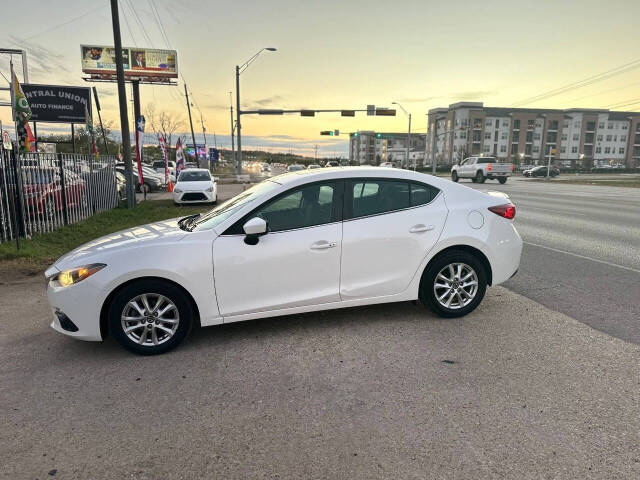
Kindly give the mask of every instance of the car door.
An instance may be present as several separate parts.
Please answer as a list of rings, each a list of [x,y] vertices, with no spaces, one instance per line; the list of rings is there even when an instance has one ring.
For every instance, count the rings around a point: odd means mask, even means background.
[[[339,288],[342,226],[342,181],[324,181],[293,188],[269,200],[237,222],[213,242],[214,275],[217,300],[221,314],[226,317],[241,314],[334,302],[340,301]],[[258,243],[254,245],[246,244],[242,227],[247,220],[255,217],[263,218],[267,223],[268,233],[259,237]]]
[[[406,289],[426,256],[436,243],[445,223],[447,211],[443,196],[437,188],[423,183],[391,179],[368,178],[345,181],[345,212],[343,230],[340,295],[343,301],[394,295]]]

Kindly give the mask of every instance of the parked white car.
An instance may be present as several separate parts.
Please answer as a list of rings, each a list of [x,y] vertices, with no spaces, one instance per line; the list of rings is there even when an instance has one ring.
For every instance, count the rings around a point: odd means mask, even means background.
[[[173,200],[175,204],[202,203],[216,203],[217,199],[217,184],[207,169],[192,168],[181,171],[175,184],[173,192]]]
[[[523,244],[513,224],[515,208],[504,194],[486,194],[440,178],[406,170],[369,167],[305,170],[273,177],[256,185],[206,213],[147,225],[108,235],[80,247],[59,259],[46,272],[54,330],[82,340],[103,340],[108,333],[129,350],[143,355],[166,352],[181,343],[194,325],[208,326],[258,318],[381,303],[420,300],[442,317],[458,317],[472,312],[481,302],[487,286],[500,284],[517,273]]]
[[[461,163],[453,166],[451,170],[451,179],[455,182],[462,178],[469,178],[475,183],[483,183],[488,179],[492,180],[496,179],[502,184],[506,183],[507,179],[512,173],[515,166],[511,163],[500,163],[493,157],[473,156],[464,159]]]

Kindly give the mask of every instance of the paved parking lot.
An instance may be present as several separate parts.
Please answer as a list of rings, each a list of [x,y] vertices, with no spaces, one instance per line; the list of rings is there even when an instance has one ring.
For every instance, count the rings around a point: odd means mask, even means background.
[[[145,358],[126,353],[112,340],[102,343],[75,342],[50,330],[42,277],[3,280],[0,290],[0,308],[3,313],[0,346],[0,478],[127,478],[143,479],[238,478],[640,478],[640,403],[639,386],[640,348],[597,331],[500,287],[493,289],[477,311],[465,319],[443,321],[411,302],[254,321],[195,330],[184,346],[165,356]]]

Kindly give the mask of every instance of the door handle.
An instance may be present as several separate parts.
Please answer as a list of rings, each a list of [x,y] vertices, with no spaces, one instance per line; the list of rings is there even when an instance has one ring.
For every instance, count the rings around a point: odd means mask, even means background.
[[[336,246],[337,245],[335,242],[319,241],[309,246],[313,250],[322,250],[332,248]]]
[[[417,224],[410,228],[409,231],[411,233],[419,233],[433,230],[435,227],[432,225]]]

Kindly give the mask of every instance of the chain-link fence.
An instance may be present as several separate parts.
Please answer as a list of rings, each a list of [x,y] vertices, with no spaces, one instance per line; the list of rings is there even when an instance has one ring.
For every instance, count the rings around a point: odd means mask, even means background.
[[[16,155],[14,151],[3,150],[0,154],[0,242],[52,231],[64,225],[78,222],[89,217],[98,212],[112,209],[118,205],[120,197],[115,167],[116,157],[108,156],[94,157],[90,155],[70,154],[25,153]]]

